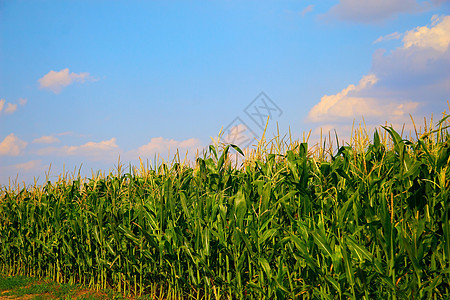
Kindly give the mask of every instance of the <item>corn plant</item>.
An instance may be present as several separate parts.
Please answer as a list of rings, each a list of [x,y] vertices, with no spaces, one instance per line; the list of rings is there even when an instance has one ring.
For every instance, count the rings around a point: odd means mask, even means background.
[[[375,131],[370,140],[366,133],[333,151],[324,145],[314,153],[305,141],[285,141],[278,137],[270,142],[260,141],[256,150],[243,151],[234,145],[212,145],[207,153],[191,164],[177,160],[151,167],[130,168],[123,173],[120,164],[116,173],[94,175],[89,179],[78,176],[32,186],[2,186],[0,202],[0,271],[4,274],[16,274],[51,278],[58,282],[81,283],[96,290],[111,287],[126,295],[147,295],[162,299],[299,299],[450,299],[450,168],[449,120],[447,116],[415,139],[405,139],[391,127],[385,126]],[[233,164],[231,149],[246,157],[240,167]]]

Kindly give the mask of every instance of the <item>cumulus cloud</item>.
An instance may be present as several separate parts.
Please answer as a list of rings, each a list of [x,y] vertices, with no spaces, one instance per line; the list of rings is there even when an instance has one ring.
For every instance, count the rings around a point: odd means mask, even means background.
[[[398,39],[400,39],[402,36],[403,35],[397,32],[396,32],[383,36],[380,37],[372,43],[378,43],[384,41]]]
[[[141,157],[150,156],[157,154],[165,155],[166,154],[175,154],[177,148],[180,152],[191,151],[195,151],[200,148],[201,144],[199,140],[194,138],[179,141],[172,139],[168,139],[161,137],[151,138],[150,142],[140,147],[137,150],[128,152],[129,155],[137,155]]]
[[[5,103],[5,99],[0,99],[0,114],[2,111]]]
[[[43,148],[36,151],[37,155],[47,155],[70,156],[82,156],[87,157],[94,160],[105,160],[116,159],[120,151],[119,147],[116,143],[116,138],[110,138],[112,139],[99,142],[88,142],[82,145],[78,146],[73,146],[51,147]]]
[[[450,39],[450,16],[446,16],[441,18],[433,17],[431,26],[426,26],[418,27],[405,33],[402,46],[388,53],[383,48],[374,53],[372,64],[372,70],[380,79],[380,85],[390,92],[394,92],[398,96],[408,97],[417,101],[430,101],[434,98],[438,98],[442,101],[448,100],[450,85],[448,85],[450,78],[450,53],[449,49]]]
[[[432,22],[431,27],[424,26],[413,29],[406,32],[403,39],[404,44],[404,48],[408,48],[415,47],[421,49],[427,49],[431,48],[439,52],[444,52],[448,50],[448,46],[450,43],[450,16],[439,18],[436,14],[432,18]]]
[[[47,144],[58,143],[59,141],[59,139],[53,136],[43,136],[39,138],[33,140],[33,143],[38,143]]]
[[[378,80],[375,74],[364,75],[357,86],[351,84],[340,92],[334,95],[326,95],[322,97],[320,102],[311,109],[308,115],[308,121],[315,122],[335,121],[345,119],[349,119],[357,117],[383,117],[390,114],[390,118],[402,117],[409,112],[416,109],[419,103],[410,101],[398,102],[390,98],[382,99],[368,96],[362,94],[374,88]]]
[[[362,90],[372,86],[376,83],[378,79],[374,74],[370,74],[363,77],[357,86],[352,84],[335,95],[326,95],[322,97],[320,102],[311,109],[308,115],[308,121],[317,122],[328,120],[333,120],[345,117],[351,117],[355,115],[365,114],[375,115],[379,112],[370,106],[373,105],[374,99],[359,97],[356,95]]]
[[[323,126],[332,122],[336,124],[343,124],[363,116],[371,124],[379,125],[387,121],[394,124],[400,124],[409,122],[409,114],[421,117],[428,116],[432,113],[439,113],[446,109],[446,103],[450,94],[450,52],[449,48],[450,40],[450,16],[440,17],[434,16],[430,25],[418,27],[404,33],[401,46],[390,52],[380,49],[374,53],[370,75],[364,75],[358,84],[350,85],[333,95],[324,95],[321,99],[309,112],[307,121],[321,123]]]
[[[73,83],[78,82],[83,83],[86,81],[91,81],[95,80],[87,72],[79,73],[73,73],[75,72],[69,73],[68,67],[58,72],[52,70],[48,73],[38,80],[40,87],[44,89],[48,89],[52,91],[56,94],[60,92],[64,88]]]
[[[360,23],[376,23],[395,18],[399,13],[413,13],[422,11],[433,5],[440,5],[439,1],[433,1],[432,4],[428,3],[420,3],[415,0],[382,0],[372,1],[350,0],[340,0],[339,3],[331,8],[327,15],[341,20]]]
[[[21,154],[27,145],[27,142],[21,140],[16,136],[12,133],[11,132],[0,144],[0,155],[11,156],[17,156]]]

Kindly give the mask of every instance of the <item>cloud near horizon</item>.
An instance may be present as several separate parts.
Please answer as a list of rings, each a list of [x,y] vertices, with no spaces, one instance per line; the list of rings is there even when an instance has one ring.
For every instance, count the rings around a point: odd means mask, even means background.
[[[45,173],[50,169],[49,166],[51,164],[46,165],[40,160],[31,160],[26,162],[5,166],[0,166],[0,180],[6,184],[8,182],[12,184],[18,184],[22,183],[24,179],[30,183],[34,182],[34,179],[45,178]],[[5,174],[10,174],[9,176]]]
[[[0,157],[1,155],[10,156],[19,156],[23,151],[26,147],[28,143],[19,139],[14,133],[11,133],[0,142]]]
[[[70,69],[66,68],[58,72],[52,70],[48,73],[38,80],[40,88],[50,90],[56,94],[62,91],[62,89],[76,82],[83,83],[86,81],[95,81],[88,72],[78,73],[79,74],[73,72],[69,74],[69,70]]]
[[[25,176],[28,180],[32,180],[31,174],[42,176],[52,165],[57,171],[63,170],[66,163],[83,161],[97,164],[102,163],[110,164],[117,161],[120,155],[120,161],[137,166],[139,163],[139,158],[146,159],[153,159],[154,155],[158,155],[159,158],[166,159],[168,154],[170,155],[169,160],[173,159],[178,148],[180,160],[186,158],[191,161],[196,158],[197,150],[203,150],[202,145],[199,139],[193,138],[180,141],[161,137],[151,138],[150,142],[139,147],[128,151],[124,151],[116,144],[116,137],[98,142],[90,141],[80,145],[48,146],[41,148],[28,150],[27,153],[38,157],[26,162],[4,166],[0,166],[0,180],[7,182],[9,177],[12,181],[17,174]],[[0,144],[0,155],[18,156],[22,154],[28,143],[17,138],[14,134],[9,134]],[[54,136],[44,136],[33,140],[32,144],[41,144],[58,142]]]
[[[120,152],[120,149],[116,143],[116,138],[112,138],[108,140],[97,142],[88,142],[79,146],[72,146],[50,147],[42,148],[36,151],[36,154],[41,155],[73,156],[78,156],[87,157],[95,161],[101,160],[105,160],[116,159]]]
[[[28,172],[33,170],[45,168],[47,168],[42,165],[42,160],[32,160],[27,162],[16,164],[13,166],[15,169]]]
[[[171,156],[175,155],[176,151],[179,150],[180,157],[185,155],[186,151],[191,154],[195,154],[196,150],[201,148],[201,143],[199,139],[193,138],[188,139],[179,141],[173,139],[169,139],[161,137],[151,138],[150,142],[140,147],[136,150],[132,150],[127,153],[127,157],[135,159],[139,157],[148,157],[160,154],[164,158],[166,154]]]
[[[161,137],[157,137],[151,139],[148,143],[137,148],[127,151],[123,151],[117,144],[117,139],[115,138],[98,142],[88,142],[78,146],[72,145],[58,146],[60,147],[51,146],[38,149],[32,152],[40,156],[58,156],[62,157],[73,156],[78,156],[86,158],[93,161],[103,161],[112,162],[117,160],[120,154],[121,161],[129,161],[138,160],[139,157],[151,157],[159,154],[162,158],[169,154],[173,156],[179,149],[180,157],[185,155],[187,150],[191,154],[195,154],[197,149],[201,149],[201,144],[200,140],[193,138],[180,141],[172,139],[168,139]],[[34,140],[33,143],[51,143],[60,141],[52,136],[44,136]]]
[[[415,13],[423,11],[435,6],[439,6],[443,1],[438,1],[434,0],[430,2],[429,1],[421,2],[414,0],[384,0],[372,1],[350,0],[340,0],[339,3],[332,7],[324,16],[335,18],[344,21],[348,21],[358,23],[363,23],[367,24],[372,23],[379,23],[390,19],[394,19],[398,14],[405,13]]]
[[[326,127],[331,123],[336,124],[342,124],[363,116],[370,124],[378,125],[386,122],[400,124],[409,122],[409,114],[418,114],[422,117],[432,113],[439,113],[446,109],[446,103],[449,99],[450,91],[450,52],[449,48],[450,40],[450,16],[439,17],[434,16],[430,25],[417,27],[404,33],[401,46],[388,53],[383,49],[377,50],[373,55],[371,72],[363,77],[357,85],[351,84],[334,95],[324,95],[319,102],[310,110],[307,118],[308,122],[320,123]]]

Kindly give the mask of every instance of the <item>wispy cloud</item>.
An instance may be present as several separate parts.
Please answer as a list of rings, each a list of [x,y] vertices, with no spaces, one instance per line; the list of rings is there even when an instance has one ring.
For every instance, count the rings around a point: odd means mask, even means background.
[[[18,101],[20,105],[21,106],[27,105],[26,104],[28,100],[25,98],[19,98]]]
[[[33,140],[33,143],[49,144],[58,143],[59,141],[59,139],[53,136],[43,136],[39,138]]]
[[[151,138],[150,142],[140,147],[136,150],[131,151],[127,154],[131,156],[136,155],[140,157],[145,157],[152,156],[156,154],[166,155],[167,154],[175,154],[177,149],[184,152],[187,151],[192,152],[200,148],[201,144],[199,140],[194,138],[178,141],[173,139],[169,139],[161,137]]]
[[[116,159],[120,151],[119,147],[116,143],[116,138],[111,138],[110,140],[106,140],[98,142],[91,141],[81,145],[77,146],[48,147],[37,150],[35,154],[42,155],[47,155],[70,156],[80,156],[87,157],[93,160],[105,160]]]
[[[33,178],[40,177],[45,174],[46,171],[49,170],[49,165],[42,164],[42,160],[32,160],[21,163],[11,165],[3,166],[0,165],[0,182],[7,184],[11,179],[10,183],[17,184],[23,181],[25,181],[29,183],[33,183]],[[16,177],[18,180],[17,182],[15,181]]]
[[[17,110],[17,104],[9,103],[8,102],[5,109],[5,113],[10,114],[11,114]]]
[[[308,13],[313,11],[314,7],[314,5],[310,4],[312,5],[309,5],[302,10],[301,12],[301,16],[303,17]]]
[[[33,160],[26,162],[17,164],[13,166],[13,167],[19,171],[25,171],[27,172],[35,170],[42,170],[43,168],[47,168],[42,165],[42,160]]]
[[[375,44],[380,42],[390,40],[399,39],[404,35],[397,32],[395,32],[384,36],[381,36],[373,42]]]
[[[312,4],[305,7],[301,10],[296,10],[286,9],[285,12],[287,16],[293,17],[297,18],[299,16],[303,17],[314,10],[315,6],[315,5]]]
[[[95,81],[95,79],[91,77],[89,73],[85,72],[81,73],[73,73],[75,72],[70,73],[68,68],[62,70],[57,72],[52,70],[48,73],[38,80],[40,87],[44,89],[48,89],[52,91],[56,94],[66,87],[76,82],[84,83],[86,81]]]
[[[27,142],[21,140],[16,136],[12,133],[5,138],[3,140],[0,144],[0,155],[11,156],[17,156],[21,154],[27,145]]]
[[[378,23],[386,20],[395,18],[399,13],[414,13],[422,11],[431,6],[439,5],[438,1],[434,1],[431,3],[422,3],[415,0],[382,0],[372,1],[350,0],[340,0],[338,4],[332,7],[330,10],[325,16],[335,18],[340,20],[361,23]]]
[[[147,143],[137,148],[127,151],[123,151],[117,144],[117,138],[96,142],[92,141],[79,145],[49,146],[34,150],[33,153],[40,156],[83,157],[91,161],[97,161],[112,162],[117,160],[120,154],[121,159],[127,161],[136,161],[140,156],[141,158],[152,157],[159,154],[162,157],[171,156],[175,155],[177,149],[182,156],[187,152],[194,155],[202,146],[200,140],[193,138],[180,141],[161,137],[157,137],[152,139]],[[50,143],[59,142],[58,139],[52,136],[44,136],[32,141],[36,144],[41,143]]]
[[[8,102],[7,103],[5,99],[0,99],[0,113],[10,114],[14,113],[17,109],[18,108],[18,104],[14,103]],[[27,99],[22,98],[18,99],[19,106],[23,106],[27,103]]]

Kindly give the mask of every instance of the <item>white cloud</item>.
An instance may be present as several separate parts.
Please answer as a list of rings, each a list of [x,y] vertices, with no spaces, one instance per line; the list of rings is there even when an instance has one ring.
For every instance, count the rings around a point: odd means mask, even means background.
[[[314,7],[314,5],[309,5],[303,9],[301,13],[302,17],[306,15],[308,13],[313,11]]]
[[[360,23],[375,23],[394,18],[401,13],[415,13],[423,10],[427,7],[421,5],[415,0],[379,0],[375,1],[347,0],[340,0],[338,4],[331,8],[327,15],[343,20]],[[438,5],[438,3],[434,3],[434,5]]]
[[[56,94],[60,92],[64,88],[72,83],[77,82],[83,83],[87,80],[93,81],[94,80],[90,75],[90,74],[86,72],[82,73],[73,73],[75,72],[69,73],[68,67],[58,72],[52,70],[48,73],[38,80],[40,87],[44,89],[48,89],[52,91]]]
[[[17,110],[17,104],[7,103],[5,110],[5,113],[10,114],[11,114]]]
[[[246,125],[241,123],[237,123],[237,124],[229,128],[227,132],[223,132],[223,135],[221,141],[222,142],[226,144],[233,144],[243,148],[245,148],[253,142],[255,142],[255,138],[257,138],[257,137]]]
[[[33,140],[33,143],[40,143],[47,144],[58,143],[59,141],[59,139],[53,136],[43,136],[39,138]]]
[[[21,182],[25,182],[28,184],[33,184],[35,179],[37,179],[42,176],[45,172],[49,170],[49,166],[42,163],[42,160],[32,160],[12,165],[4,166],[0,166],[0,183],[7,185],[8,183],[17,184]]]
[[[448,16],[441,18],[435,15],[432,19],[432,27],[430,28],[426,26],[418,27],[412,30],[406,32],[403,40],[404,44],[404,48],[416,47],[419,48],[431,48],[437,51],[442,52],[447,51],[450,43],[450,16]]]
[[[20,155],[27,145],[27,142],[21,140],[12,133],[11,132],[0,144],[0,155],[16,156]]]
[[[74,135],[76,134],[70,131],[66,131],[66,132],[59,133],[58,135],[63,136]]]
[[[17,109],[18,108],[18,104],[16,104],[8,102],[7,103],[5,99],[0,99],[0,114],[2,111],[6,114],[10,114],[14,113]],[[24,106],[26,103],[26,99],[20,98],[18,101],[21,106]]]
[[[380,36],[378,39],[373,42],[374,44],[377,43],[384,41],[396,39],[400,39],[402,36],[403,35],[397,32],[395,32],[384,36]]]
[[[418,27],[405,33],[402,46],[389,53],[383,50],[375,52],[372,63],[372,70],[381,80],[381,85],[389,89],[418,100],[420,98],[431,98],[439,92],[439,98],[448,97],[450,86],[447,84],[450,79],[450,52],[449,48],[450,40],[450,15],[440,18],[433,17],[432,22],[429,26]],[[441,101],[449,99],[441,99]]]
[[[26,104],[28,100],[25,98],[19,98],[18,103],[19,101],[20,106],[22,106],[26,105]]]
[[[163,157],[168,154],[172,156],[179,150],[180,155],[184,155],[187,151],[191,154],[195,154],[197,149],[201,149],[201,144],[199,140],[194,138],[179,141],[172,139],[168,139],[161,137],[157,137],[151,139],[148,143],[130,151],[123,151],[116,143],[116,138],[112,138],[108,140],[97,142],[88,142],[78,146],[73,145],[59,146],[61,147],[50,146],[35,150],[34,153],[41,156],[59,156],[63,157],[70,156],[77,156],[84,157],[92,161],[105,161],[110,162],[117,161],[119,154],[122,161],[134,161],[141,157],[152,157],[156,154],[159,154]],[[54,141],[53,137],[42,137],[33,141],[33,143],[39,143]]]
[[[367,97],[358,97],[357,94],[361,91],[374,85],[378,80],[375,74],[368,75],[365,75],[356,86],[352,84],[335,95],[326,95],[322,97],[320,102],[311,109],[308,115],[308,121],[317,122],[335,120],[344,117],[350,117],[359,116],[363,114],[376,115],[382,114],[373,107],[375,101],[373,98]]]
[[[37,155],[47,155],[70,156],[82,156],[87,157],[94,160],[107,160],[116,159],[120,152],[120,150],[116,142],[116,138],[110,138],[112,139],[99,142],[88,142],[82,145],[78,146],[73,146],[51,147],[43,148],[36,151]]]
[[[99,142],[89,142],[80,146],[72,146],[67,148],[67,150],[68,154],[72,155],[76,154],[91,155],[95,153],[110,152],[110,151],[118,149],[118,145],[116,143],[116,138],[112,138],[109,140],[107,140]]]
[[[320,123],[324,125],[333,122],[341,125],[363,116],[369,125],[378,125],[386,122],[398,124],[409,123],[410,113],[419,117],[428,117],[432,113],[439,113],[446,109],[446,102],[450,93],[450,52],[449,48],[450,40],[450,15],[442,18],[433,17],[431,24],[427,26],[418,27],[405,33],[402,46],[388,53],[384,50],[377,50],[373,57],[371,72],[363,77],[357,85],[350,85],[335,95],[324,95],[319,103],[310,110],[307,121]]]
[[[15,169],[28,172],[31,171],[40,170],[44,167],[45,168],[42,164],[42,160],[34,160],[23,163],[21,163],[14,165],[14,167]]]
[[[71,131],[67,131],[65,132],[58,133],[55,135],[62,136],[70,136],[86,138],[88,136],[85,134],[76,133]]]
[[[179,153],[189,151],[194,151],[201,147],[200,140],[193,138],[181,141],[179,141],[172,139],[168,139],[161,137],[151,138],[150,142],[140,147],[134,151],[130,151],[129,154],[131,155],[135,154],[141,157],[146,156],[151,156],[159,153],[160,155],[171,154],[171,155],[175,154],[177,149],[181,152]]]
[[[308,115],[308,121],[315,122],[323,122],[336,121],[344,119],[352,119],[358,117],[387,117],[391,119],[397,119],[400,117],[408,116],[409,112],[413,111],[419,106],[419,102],[405,101],[394,101],[397,99],[387,98],[383,99],[362,95],[368,90],[377,86],[374,86],[378,80],[375,74],[372,74],[363,76],[358,85],[351,85],[334,95],[326,95],[322,97],[320,102],[311,109]]]

